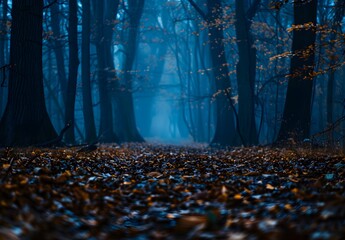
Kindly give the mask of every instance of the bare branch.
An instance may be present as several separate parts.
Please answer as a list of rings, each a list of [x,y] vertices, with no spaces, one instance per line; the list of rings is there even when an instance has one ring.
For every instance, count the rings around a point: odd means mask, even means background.
[[[45,9],[49,8],[53,5],[57,3],[58,0],[55,0],[51,2],[47,5],[42,8]]]
[[[207,16],[197,4],[192,0],[188,0],[188,1],[192,6],[199,14],[202,18],[206,21],[208,17]]]

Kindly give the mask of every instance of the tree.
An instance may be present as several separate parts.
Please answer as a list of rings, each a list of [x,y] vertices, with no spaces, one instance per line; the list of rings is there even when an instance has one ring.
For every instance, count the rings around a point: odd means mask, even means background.
[[[42,58],[42,30],[43,8],[43,0],[12,0],[12,24],[10,44],[10,71],[9,78],[8,99],[5,111],[0,123],[0,145],[5,146],[25,146],[46,143],[56,139],[57,135],[48,116],[45,104],[43,85]]]
[[[57,69],[57,74],[60,87],[60,90],[62,93],[63,104],[66,106],[67,105],[66,100],[67,102],[67,81],[68,83],[67,77],[66,70],[65,66],[64,53],[65,48],[63,43],[61,40],[62,33],[61,32],[61,23],[62,23],[60,18],[61,12],[60,14],[59,4],[55,3],[50,6],[51,20],[51,27],[53,34],[53,48],[55,56]]]
[[[336,43],[335,45],[336,39],[336,31],[338,31],[341,27],[341,22],[344,16],[345,10],[345,6],[343,2],[339,0],[335,2],[334,17],[332,20],[331,27],[331,34],[329,44],[330,42],[330,51],[334,54],[331,58],[330,63],[329,63],[331,68],[332,67],[336,64],[335,57],[335,51]],[[329,76],[328,80],[327,89],[327,123],[329,126],[334,123],[332,122],[334,121],[333,116],[333,112],[334,105],[333,101],[334,97],[335,74],[335,70],[331,70],[328,75]]]
[[[119,141],[114,131],[113,120],[114,120],[113,113],[113,104],[111,101],[112,85],[113,81],[110,81],[111,77],[110,72],[115,68],[109,64],[113,63],[112,57],[111,47],[113,30],[112,28],[115,21],[118,9],[119,0],[115,1],[111,0],[98,2],[100,1],[93,0],[94,18],[95,25],[94,40],[96,46],[97,58],[97,68],[99,88],[100,108],[100,128],[99,133],[101,142],[110,143]]]
[[[2,69],[3,73],[6,73],[7,68],[5,66],[7,62],[8,48],[7,41],[8,43],[7,36],[7,24],[8,4],[8,0],[3,0],[2,2],[1,0],[2,6],[1,16],[0,27],[1,31],[0,38],[0,67],[5,67]],[[3,112],[5,98],[4,97],[5,92],[3,88],[2,84],[1,83],[0,90],[0,117]],[[2,74],[2,76],[6,78],[6,74]],[[2,79],[3,82],[6,79]]]
[[[96,132],[94,116],[93,108],[92,103],[92,93],[90,79],[90,10],[91,12],[90,5],[90,0],[83,0],[82,3],[82,53],[81,51],[82,57],[82,77],[83,111],[85,126],[85,138],[86,142],[90,143],[96,139]]]
[[[71,128],[67,130],[65,138],[66,142],[71,143],[75,142],[74,126],[75,118],[75,109],[76,90],[78,70],[79,63],[78,52],[78,18],[77,13],[78,9],[77,0],[69,0],[69,24],[68,31],[69,53],[69,68],[67,90],[67,96],[65,110],[65,125],[71,125]]]
[[[290,70],[290,74],[282,122],[277,141],[284,141],[290,138],[297,140],[302,140],[309,137],[310,132],[311,112],[311,104],[313,81],[314,66],[315,44],[316,35],[315,28],[317,21],[317,0],[312,0],[308,1],[294,1],[294,25],[292,49],[293,56],[291,61]]]
[[[239,60],[236,67],[237,72],[238,94],[238,101],[239,105],[238,110],[238,114],[239,126],[237,126],[237,130],[240,136],[243,145],[253,145],[258,143],[258,139],[255,120],[255,102],[254,100],[255,96],[254,91],[255,87],[256,67],[256,50],[254,46],[254,41],[250,31],[252,20],[256,13],[261,0],[257,0],[253,3],[252,3],[247,12],[245,1],[241,0],[236,0],[236,21],[235,23],[237,44],[239,53]]]
[[[206,0],[207,14],[192,0],[188,0],[190,3],[200,15],[207,24],[209,35],[209,45],[211,56],[213,73],[214,75],[216,90],[215,94],[217,107],[216,112],[217,117],[215,133],[212,142],[213,144],[232,145],[235,143],[235,130],[234,113],[231,97],[231,87],[229,75],[229,71],[225,53],[224,39],[222,23],[218,22],[222,17],[222,5],[220,0]]]
[[[124,142],[143,142],[144,140],[141,136],[137,129],[135,118],[133,99],[132,92],[132,70],[138,44],[137,39],[140,21],[142,15],[145,2],[144,0],[128,0],[128,7],[127,11],[129,19],[128,28],[127,42],[125,46],[125,56],[123,72],[123,76],[125,83],[125,90],[117,92],[119,93],[118,100],[119,98],[118,106],[121,117],[121,126],[122,130],[121,139]]]

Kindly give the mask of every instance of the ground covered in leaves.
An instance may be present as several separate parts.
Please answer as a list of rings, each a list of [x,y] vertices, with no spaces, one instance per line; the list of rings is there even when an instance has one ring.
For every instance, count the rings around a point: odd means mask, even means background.
[[[197,147],[193,148],[141,145],[101,146],[96,149],[0,149],[0,239],[228,239],[232,240],[253,239],[345,239],[345,157],[340,154],[329,154],[322,150],[300,149],[296,150],[263,148],[242,148],[219,150]]]

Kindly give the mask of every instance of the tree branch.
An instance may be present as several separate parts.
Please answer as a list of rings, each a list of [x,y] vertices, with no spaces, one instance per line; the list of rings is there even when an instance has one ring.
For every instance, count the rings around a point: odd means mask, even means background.
[[[45,9],[46,9],[57,3],[58,0],[55,0],[51,2],[47,5],[42,8]]]
[[[188,1],[192,6],[199,14],[205,21],[208,19],[207,15],[203,12],[201,8],[192,0],[188,0]]]

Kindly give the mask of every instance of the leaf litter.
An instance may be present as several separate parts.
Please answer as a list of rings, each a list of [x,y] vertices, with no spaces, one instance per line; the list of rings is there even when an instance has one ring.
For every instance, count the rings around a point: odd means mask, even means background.
[[[248,239],[345,239],[345,159],[343,155],[308,149],[280,149],[259,147],[226,149],[215,149],[199,147],[156,146],[145,144],[130,144],[121,146],[101,145],[91,151],[80,151],[76,148],[56,149],[1,149],[0,154],[0,239],[227,239],[231,240]]]

